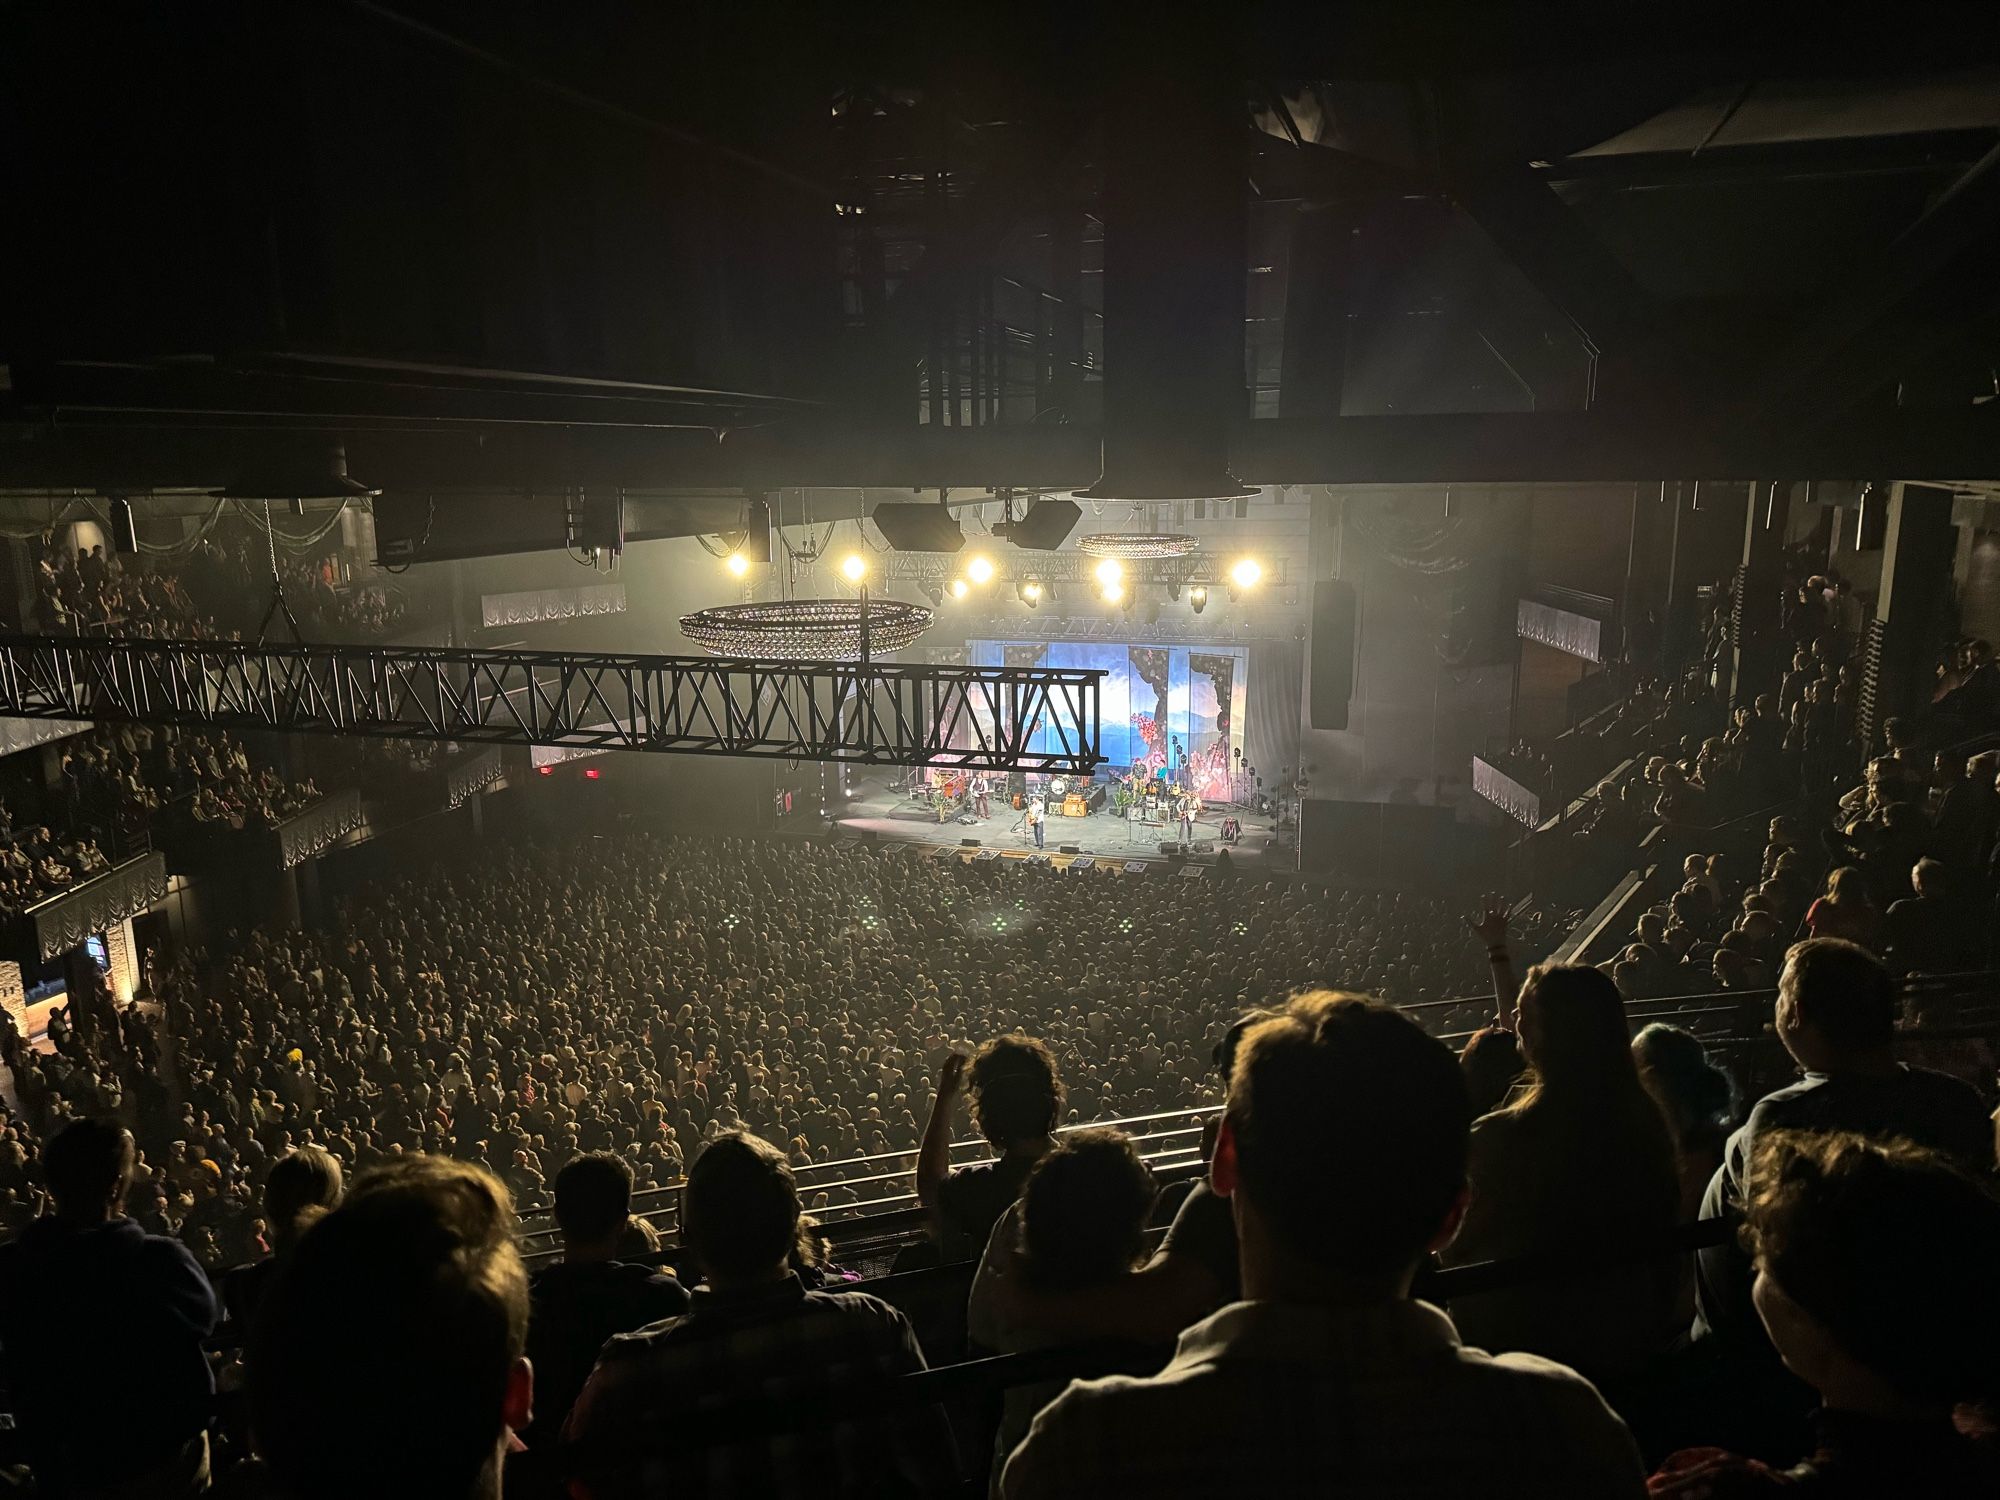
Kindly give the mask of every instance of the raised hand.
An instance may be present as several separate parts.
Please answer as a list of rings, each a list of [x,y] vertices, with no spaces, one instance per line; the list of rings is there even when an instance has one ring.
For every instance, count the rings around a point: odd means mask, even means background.
[[[1467,918],[1468,929],[1489,948],[1505,945],[1508,939],[1509,914],[1506,908],[1490,900],[1483,915],[1476,918]]]
[[[954,1050],[945,1059],[941,1067],[937,1090],[940,1097],[947,1097],[956,1093],[962,1084],[964,1071],[969,1060],[966,1054]]]

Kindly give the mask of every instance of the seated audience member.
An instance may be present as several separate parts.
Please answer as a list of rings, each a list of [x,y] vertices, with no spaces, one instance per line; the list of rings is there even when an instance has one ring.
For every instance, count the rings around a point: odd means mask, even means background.
[[[0,1248],[0,1339],[8,1387],[38,1494],[58,1497],[131,1496],[154,1500],[198,1494],[208,1488],[210,1463],[206,1428],[214,1386],[202,1344],[217,1320],[209,1282],[190,1252],[176,1241],[148,1235],[122,1212],[136,1160],[132,1136],[115,1122],[85,1118],[63,1126],[43,1151],[43,1171],[55,1212],[28,1225],[17,1242]]]
[[[997,1223],[973,1283],[968,1306],[968,1330],[977,1345],[1003,1353],[1074,1344],[1077,1331],[1065,1318],[1017,1320],[995,1295],[999,1284],[1018,1281],[1039,1292],[1087,1294],[1129,1278],[1145,1258],[1145,1229],[1159,1190],[1131,1138],[1117,1129],[1099,1128],[1070,1132],[1035,1167],[1020,1198]],[[1034,1414],[1063,1388],[1059,1380],[1009,1388],[1005,1393],[993,1478],[1025,1432]]]
[[[1974,879],[1986,868],[2000,816],[2000,794],[1995,788],[1996,756],[1990,752],[1967,760],[1941,753],[1938,760],[1940,791],[1938,797],[1935,840],[1939,854],[1954,870]]]
[[[529,1311],[527,1277],[514,1241],[514,1215],[503,1186],[488,1171],[445,1158],[412,1154],[361,1173],[344,1203],[307,1230],[264,1299],[249,1351],[251,1425],[255,1446],[284,1500],[352,1500],[360,1495],[398,1500],[498,1500],[503,1456],[531,1414],[532,1376],[523,1354]]]
[[[247,1330],[279,1267],[288,1257],[307,1228],[339,1203],[343,1189],[343,1172],[339,1160],[320,1147],[309,1145],[296,1148],[271,1166],[264,1188],[265,1218],[271,1238],[271,1256],[266,1260],[232,1270],[223,1282],[223,1300],[230,1319]]]
[[[1979,967],[1983,948],[1981,925],[1976,914],[1959,897],[1957,884],[1948,868],[1936,859],[1922,858],[1911,868],[1910,881],[1916,895],[1896,901],[1889,907],[1883,922],[1883,945],[1888,959],[1901,972],[1944,973],[1968,971]]]
[[[1730,1141],[1702,1202],[1702,1218],[1734,1216],[1745,1202],[1745,1181],[1760,1135],[1772,1130],[1851,1131],[1873,1138],[1902,1138],[1950,1154],[1975,1171],[1990,1171],[1994,1161],[1994,1128],[1974,1089],[1957,1079],[1895,1060],[1896,993],[1884,966],[1858,945],[1835,939],[1813,939],[1792,947],[1781,976],[1775,1011],[1776,1033],[1807,1076],[1759,1100]],[[1750,1301],[1752,1270],[1739,1248],[1727,1244],[1702,1250],[1697,1257],[1697,1336],[1749,1341],[1751,1348],[1766,1349]]]
[[[1139,1344],[1166,1344],[1188,1325],[1242,1295],[1235,1228],[1230,1202],[1203,1176],[1179,1206],[1167,1233],[1149,1261],[1130,1274],[1075,1291],[1033,1285],[1020,1277],[990,1278],[985,1291],[983,1317],[1029,1326],[1066,1328],[1073,1340],[1121,1341]],[[1226,1088],[1243,1035],[1271,1013],[1257,1008],[1237,1018],[1214,1047],[1213,1060]],[[1203,1162],[1211,1161],[1220,1116],[1203,1132]]]
[[[592,1500],[645,1496],[931,1495],[956,1486],[956,1459],[941,1411],[897,1405],[884,1387],[895,1378],[926,1367],[905,1315],[866,1294],[807,1291],[791,1267],[802,1218],[792,1170],[775,1146],[741,1133],[721,1136],[694,1161],[685,1190],[683,1238],[705,1276],[686,1315],[610,1339],[572,1411],[566,1436],[579,1447],[577,1493]],[[766,1401],[788,1409],[766,1420],[751,1408]],[[837,1402],[841,1411],[799,1412],[798,1407]],[[718,1423],[748,1423],[733,1432]]]
[[[916,1185],[919,1201],[934,1213],[943,1257],[947,1262],[975,1257],[983,1248],[995,1222],[1016,1199],[1033,1165],[1052,1148],[1065,1097],[1053,1054],[1042,1041],[1017,1033],[988,1040],[969,1060],[955,1051],[945,1059],[917,1161]],[[953,1098],[964,1081],[972,1123],[999,1155],[996,1161],[949,1172],[948,1153]]]
[[[1727,1072],[1711,1063],[1701,1041],[1685,1029],[1658,1022],[1645,1026],[1633,1040],[1632,1051],[1641,1082],[1666,1120],[1676,1153],[1681,1191],[1680,1222],[1694,1220],[1709,1181],[1722,1160],[1724,1146],[1736,1116],[1737,1098],[1735,1082]]]
[[[1040,1414],[1004,1469],[1001,1491],[1010,1500],[1046,1497],[1316,1496],[1346,1491],[1374,1496],[1636,1496],[1643,1491],[1638,1456],[1627,1432],[1586,1381],[1556,1364],[1525,1354],[1493,1356],[1460,1345],[1450,1317],[1408,1295],[1420,1261],[1453,1234],[1464,1198],[1470,1112],[1464,1079],[1450,1051],[1392,1008],[1360,997],[1320,993],[1298,997],[1247,1032],[1236,1060],[1211,1177],[1234,1206],[1245,1297],[1185,1331],[1174,1358],[1158,1376],[1077,1382]]]
[[[1860,869],[1853,866],[1841,866],[1830,873],[1823,894],[1813,902],[1806,914],[1805,923],[1810,936],[1816,938],[1828,937],[1848,940],[1872,951],[1879,945],[1877,935],[1881,919],[1868,892],[1867,883]]]
[[[686,1311],[690,1300],[679,1282],[647,1265],[626,1263],[619,1255],[630,1222],[631,1168],[614,1153],[591,1153],[567,1163],[555,1177],[554,1212],[563,1243],[563,1262],[537,1272],[531,1282],[532,1313],[526,1350],[536,1376],[536,1435],[558,1435],[604,1344],[615,1334],[630,1332]]]
[[[1612,984],[1593,968],[1541,966],[1531,970],[1520,992],[1518,1027],[1531,1081],[1502,1108],[1472,1127],[1469,1202],[1462,1227],[1444,1256],[1450,1263],[1469,1263],[1594,1244],[1617,1245],[1669,1232],[1678,1221],[1680,1190],[1674,1146],[1660,1109],[1642,1085],[1628,1038],[1622,1004]],[[1525,1350],[1560,1359],[1595,1377],[1627,1375],[1667,1347],[1683,1328],[1684,1264],[1676,1256],[1589,1275],[1578,1275],[1473,1297],[1452,1312],[1463,1333],[1482,1347]]]
[[[1672,1456],[1651,1483],[1655,1497],[1785,1496],[1915,1500],[1971,1500],[2000,1493],[2000,1464],[1953,1425],[1956,1407],[1992,1396],[1998,1380],[1993,1351],[2000,1343],[2000,1201],[1945,1157],[1901,1141],[1881,1142],[1850,1133],[1770,1131],[1757,1140],[1744,1227],[1756,1274],[1753,1295],[1756,1312],[1784,1364],[1819,1396],[1813,1447],[1805,1461],[1783,1471],[1707,1448]]]

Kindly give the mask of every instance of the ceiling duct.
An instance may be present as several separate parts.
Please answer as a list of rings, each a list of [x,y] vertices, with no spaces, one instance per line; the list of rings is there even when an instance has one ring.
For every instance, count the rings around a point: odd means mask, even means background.
[[[1104,425],[1101,477],[1083,496],[1103,500],[1184,500],[1249,494],[1228,469],[1230,429],[1245,410],[1246,125],[1238,69],[1218,60],[1225,44],[1190,7],[1180,24],[1161,24],[1149,14],[1145,27],[1109,52],[1120,59],[1105,102],[1104,267]]]
[[[220,492],[223,498],[234,500],[344,500],[378,496],[382,490],[362,484],[349,476],[344,446],[338,446],[304,455],[297,462],[243,473]]]

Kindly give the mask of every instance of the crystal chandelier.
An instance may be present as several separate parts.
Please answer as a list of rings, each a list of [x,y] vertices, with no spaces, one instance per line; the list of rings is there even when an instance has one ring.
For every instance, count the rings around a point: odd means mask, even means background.
[[[861,654],[862,600],[800,599],[730,605],[698,610],[681,618],[681,628],[688,638],[716,655],[739,658],[828,661],[857,659]],[[866,600],[870,657],[906,648],[933,623],[933,612],[926,607],[892,599]]]
[[[1143,560],[1182,557],[1196,550],[1197,538],[1186,534],[1102,533],[1083,536],[1078,543],[1079,549],[1088,555],[1126,560]]]

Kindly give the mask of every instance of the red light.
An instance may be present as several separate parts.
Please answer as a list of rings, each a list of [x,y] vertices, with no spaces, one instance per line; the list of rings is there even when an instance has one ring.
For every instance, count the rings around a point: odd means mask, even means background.
[[[548,776],[552,775],[554,771],[554,767],[550,765],[537,766],[537,774],[544,776]]]
[[[594,781],[600,779],[602,774],[601,769],[596,767],[585,768],[584,774],[586,778]]]

